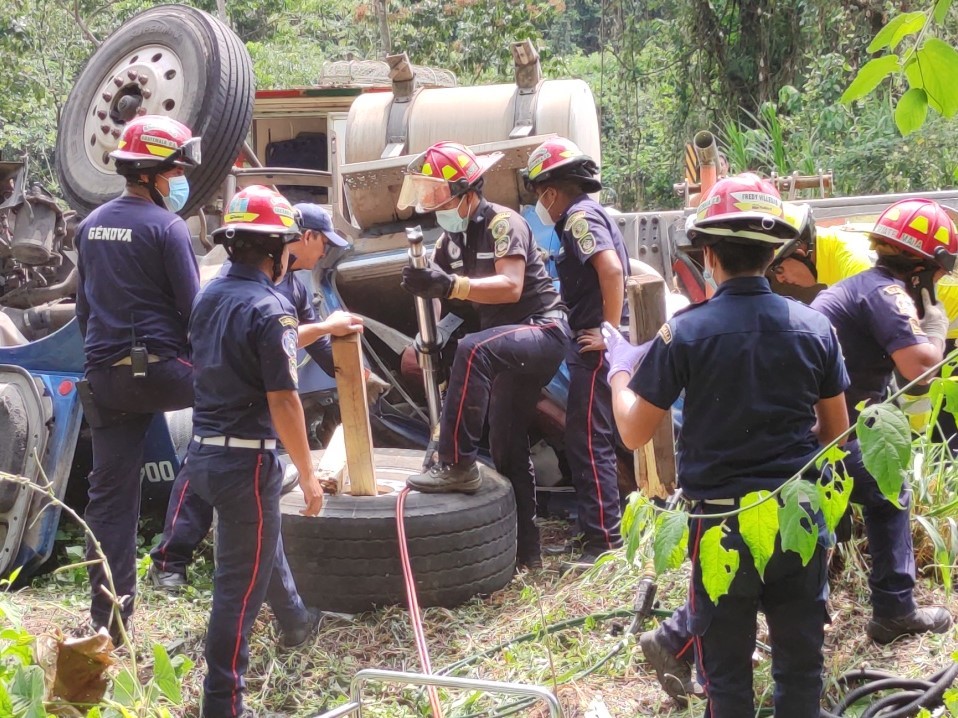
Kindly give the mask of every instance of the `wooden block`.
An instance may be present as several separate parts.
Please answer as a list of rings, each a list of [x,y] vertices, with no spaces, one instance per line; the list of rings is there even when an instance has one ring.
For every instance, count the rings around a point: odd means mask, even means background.
[[[638,488],[649,497],[665,498],[675,491],[675,465],[674,440],[670,415],[666,414],[650,442],[635,451],[635,469]],[[626,288],[630,317],[630,336],[632,343],[638,344],[652,339],[666,321],[666,284],[662,278],[655,276],[634,276],[627,279]]]
[[[317,469],[322,475],[324,479],[336,482],[336,488],[337,494],[345,493],[347,477],[346,464],[346,452],[343,428],[342,423],[336,427],[328,444],[324,450]]]
[[[347,464],[352,496],[373,496],[377,494],[373,448],[362,359],[362,349],[359,333],[341,337],[332,337],[332,345]]]

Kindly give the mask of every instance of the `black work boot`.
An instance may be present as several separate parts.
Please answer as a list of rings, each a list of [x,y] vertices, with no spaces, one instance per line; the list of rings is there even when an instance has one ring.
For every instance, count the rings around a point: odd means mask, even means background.
[[[324,614],[317,612],[309,611],[309,616],[307,620],[295,628],[288,630],[281,630],[277,643],[278,648],[283,651],[289,651],[297,649],[303,646],[315,636],[323,622]]]
[[[473,462],[469,464],[448,464],[440,462],[431,467],[428,472],[408,477],[406,482],[408,487],[423,493],[438,493],[459,492],[469,494],[477,493],[481,485],[481,478],[477,464]]]
[[[946,632],[952,626],[952,617],[946,609],[939,607],[926,607],[917,609],[911,613],[904,616],[893,618],[872,617],[866,628],[867,635],[876,642],[883,645],[890,643],[903,636],[920,634],[929,632],[939,634]]]
[[[639,643],[646,660],[655,671],[658,681],[667,694],[682,707],[687,706],[689,694],[700,694],[701,690],[692,678],[692,664],[675,656],[659,639],[658,631],[648,631],[640,635]]]
[[[160,570],[154,563],[149,568],[148,575],[152,584],[157,589],[165,591],[177,591],[186,587],[188,584],[185,574]]]

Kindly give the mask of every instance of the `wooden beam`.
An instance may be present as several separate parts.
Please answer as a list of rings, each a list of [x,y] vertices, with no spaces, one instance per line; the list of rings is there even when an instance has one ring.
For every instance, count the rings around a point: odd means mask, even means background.
[[[345,443],[342,424],[338,424],[323,452],[318,467],[320,473],[323,479],[334,482],[336,486],[336,493],[341,494],[345,492],[348,478]]]
[[[675,458],[671,416],[668,412],[650,441],[634,453],[637,486],[650,498],[667,498],[675,489]],[[662,277],[647,275],[628,277],[626,288],[630,317],[630,337],[633,344],[640,344],[653,338],[666,320],[666,285]]]
[[[373,448],[362,357],[362,348],[359,333],[332,338],[332,346],[349,478],[352,496],[373,496],[377,494]]]

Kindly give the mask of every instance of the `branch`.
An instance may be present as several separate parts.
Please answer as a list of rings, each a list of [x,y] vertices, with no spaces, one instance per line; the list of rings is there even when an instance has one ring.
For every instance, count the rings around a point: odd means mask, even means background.
[[[95,48],[98,48],[101,43],[89,29],[83,20],[80,14],[79,4],[79,0],[74,0],[73,13],[78,26],[86,39],[93,44]]]

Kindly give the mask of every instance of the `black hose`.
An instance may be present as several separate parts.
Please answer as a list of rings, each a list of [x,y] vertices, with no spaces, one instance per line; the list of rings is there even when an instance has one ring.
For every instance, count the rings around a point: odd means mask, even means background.
[[[909,718],[914,715],[922,708],[931,708],[940,704],[944,693],[958,676],[958,663],[954,663],[935,676],[941,676],[934,681],[932,687],[921,693],[906,705],[883,715],[882,718]],[[877,715],[872,712],[872,716]]]
[[[935,685],[931,681],[896,678],[883,678],[878,680],[872,680],[846,694],[844,698],[832,709],[835,714],[842,715],[847,708],[869,694],[890,690],[925,691],[931,688]]]
[[[900,693],[896,693],[876,700],[869,705],[861,714],[860,718],[874,718],[887,708],[895,707],[914,699],[919,699],[925,694],[921,691],[907,691]],[[891,713],[886,713],[885,716],[892,715]],[[895,711],[896,715],[899,712]]]

